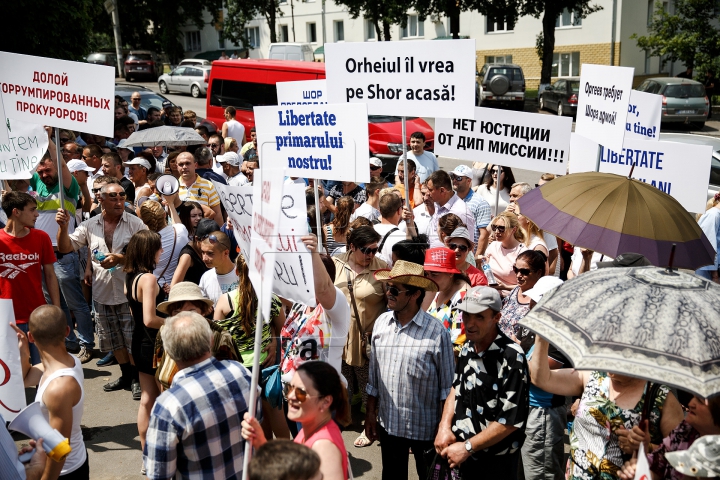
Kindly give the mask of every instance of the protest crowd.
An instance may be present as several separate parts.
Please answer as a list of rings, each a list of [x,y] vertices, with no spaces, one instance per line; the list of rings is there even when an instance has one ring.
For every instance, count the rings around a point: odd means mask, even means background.
[[[0,297],[12,299],[25,386],[38,386],[36,397],[53,427],[70,440],[72,451],[62,462],[35,458],[25,465],[0,461],[1,478],[93,479],[80,425],[84,408],[83,365],[93,361],[99,367],[118,364],[121,374],[102,387],[105,392],[124,391],[128,402],[137,401],[137,428],[142,450],[141,473],[151,479],[188,478],[221,479],[242,477],[246,443],[253,447],[249,479],[349,479],[353,474],[341,433],[349,424],[365,424],[353,445],[357,449],[380,443],[382,479],[406,480],[411,456],[419,479],[632,479],[640,455],[646,455],[654,478],[682,479],[690,471],[671,460],[678,452],[686,464],[715,455],[700,477],[719,476],[720,397],[702,398],[662,384],[654,384],[638,378],[601,371],[575,370],[568,356],[521,323],[547,293],[588,272],[651,266],[647,257],[629,251],[612,258],[569,243],[545,231],[523,214],[520,199],[544,184],[559,181],[553,173],[538,173],[536,186],[516,181],[511,168],[483,162],[442,171],[420,132],[410,132],[410,148],[393,172],[384,172],[381,159],[368,157],[369,183],[286,177],[285,185],[304,185],[308,232],[297,238],[310,254],[316,305],[306,305],[273,294],[269,318],[264,319],[259,346],[255,342],[259,298],[251,281],[252,264],[240,251],[233,224],[216,185],[253,186],[254,172],[263,167],[254,126],[247,133],[230,106],[222,130],[210,135],[190,111],[146,109],[117,97],[113,138],[60,129],[58,146],[47,126],[49,147],[29,180],[9,180],[3,193],[0,253],[19,273],[0,275]],[[194,129],[205,143],[174,147],[127,147],[130,134],[165,125]],[[714,196],[698,223],[716,247],[720,237],[720,195]],[[250,415],[252,366],[257,355],[263,371],[255,416]],[[718,258],[696,274],[718,284]],[[177,191],[170,193],[158,181],[165,174],[177,179]],[[5,457],[11,458],[14,445],[1,435]]]

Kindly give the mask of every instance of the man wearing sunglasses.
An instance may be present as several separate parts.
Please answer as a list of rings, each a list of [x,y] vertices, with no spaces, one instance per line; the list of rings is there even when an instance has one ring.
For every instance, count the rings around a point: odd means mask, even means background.
[[[104,353],[114,352],[122,373],[120,378],[103,386],[105,391],[113,391],[123,389],[131,389],[139,391],[137,372],[131,364],[128,350],[130,346],[134,324],[124,291],[125,274],[122,268],[124,261],[124,251],[133,234],[148,227],[140,219],[125,212],[126,195],[122,185],[109,183],[103,186],[97,194],[102,208],[102,214],[89,219],[78,226],[72,234],[67,231],[70,218],[65,210],[58,210],[56,220],[59,227],[57,234],[58,251],[63,254],[76,251],[85,246],[92,252],[92,294],[100,351]]]
[[[489,287],[479,286],[471,288],[457,308],[463,312],[467,340],[464,344],[459,355],[452,388],[446,399],[439,428],[435,441],[435,450],[448,460],[450,467],[458,467],[463,478],[483,479],[516,478],[520,453],[525,437],[525,427],[529,411],[528,365],[522,348],[500,331],[498,324],[501,317],[502,302],[496,290]]]
[[[424,452],[432,448],[443,402],[450,391],[454,367],[452,344],[449,334],[440,322],[420,308],[426,291],[435,292],[439,289],[435,282],[424,276],[423,266],[398,259],[391,270],[378,270],[374,277],[384,283],[389,311],[380,315],[376,321],[372,333],[368,383],[366,389],[368,396],[365,433],[370,441],[381,440],[382,480],[406,480],[408,476],[408,451],[412,449],[419,479],[426,478],[427,468]]]

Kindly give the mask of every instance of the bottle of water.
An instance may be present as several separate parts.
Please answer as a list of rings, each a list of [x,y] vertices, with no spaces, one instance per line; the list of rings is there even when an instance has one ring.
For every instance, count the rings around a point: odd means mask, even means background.
[[[489,263],[485,257],[481,261],[482,270],[486,277],[489,285],[497,285],[498,283],[495,278],[493,274],[490,266]]]
[[[104,253],[99,251],[98,249],[94,249],[92,252],[93,258],[99,263],[100,263],[106,259],[108,257]],[[118,268],[118,266],[117,265],[109,269],[106,269],[110,272],[112,272]]]

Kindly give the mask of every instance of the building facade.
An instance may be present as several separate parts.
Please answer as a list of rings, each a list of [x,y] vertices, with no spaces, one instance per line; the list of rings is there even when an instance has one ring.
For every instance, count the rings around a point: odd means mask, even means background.
[[[633,34],[646,35],[657,0],[595,0],[602,9],[581,20],[574,12],[564,11],[556,21],[553,78],[579,76],[581,63],[628,66],[634,68],[637,82],[648,76],[677,74],[684,68],[681,64],[662,64],[660,57],[650,57],[637,47]],[[514,62],[523,68],[528,89],[537,88],[540,80],[541,63],[536,50],[537,37],[542,31],[541,19],[526,16],[516,20],[488,17],[475,12],[462,12],[460,19],[460,36],[476,40],[478,71],[485,62]],[[363,17],[351,18],[346,8],[333,2],[281,0],[280,7],[283,13],[276,21],[278,42],[309,43],[315,51],[325,43],[378,41],[373,23]],[[416,12],[409,11],[406,28],[394,24],[391,28],[392,41],[430,40],[449,36],[449,18],[431,16],[422,21]],[[229,56],[235,50],[243,47],[223,40],[219,27],[211,23],[211,16],[207,14],[207,23],[201,31],[194,24],[183,27],[185,37],[186,55],[192,57],[201,52],[225,49]],[[265,17],[258,17],[246,24],[246,35],[250,39],[249,54],[250,58],[267,58],[270,45],[270,31]],[[673,10],[672,1],[663,1],[663,8]],[[316,58],[323,59],[320,53]]]

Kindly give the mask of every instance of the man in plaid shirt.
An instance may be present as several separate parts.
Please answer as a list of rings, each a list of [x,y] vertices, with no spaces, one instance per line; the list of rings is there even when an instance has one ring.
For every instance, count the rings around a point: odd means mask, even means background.
[[[144,451],[147,476],[151,479],[241,479],[245,442],[241,435],[241,422],[244,414],[248,409],[251,379],[251,373],[237,361],[218,361],[211,354],[212,332],[206,319],[196,313],[184,312],[166,320],[165,326],[161,332],[165,351],[177,364],[179,369],[174,378],[171,388],[160,395],[153,408]],[[256,412],[262,411],[259,404]]]

